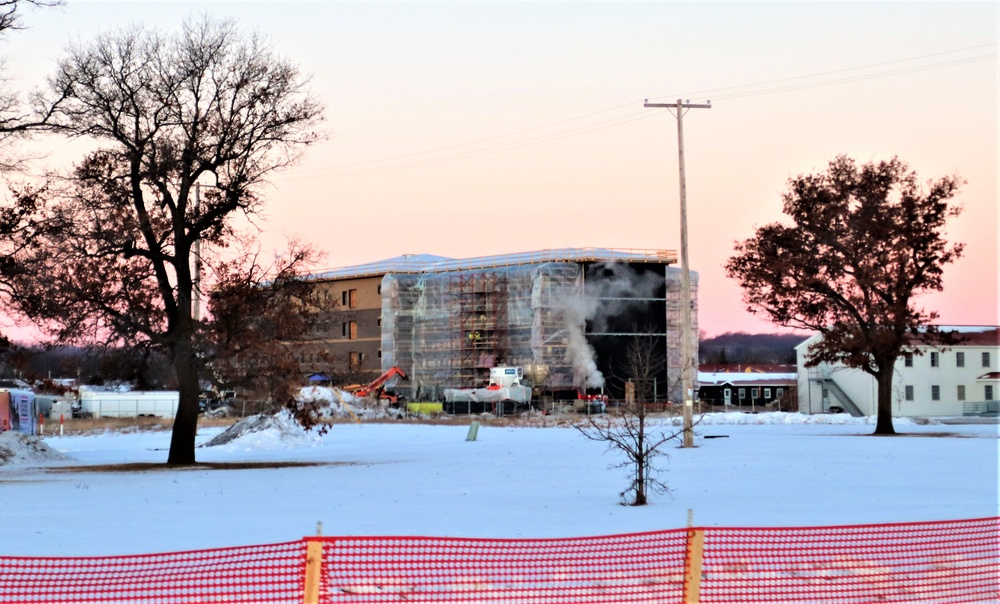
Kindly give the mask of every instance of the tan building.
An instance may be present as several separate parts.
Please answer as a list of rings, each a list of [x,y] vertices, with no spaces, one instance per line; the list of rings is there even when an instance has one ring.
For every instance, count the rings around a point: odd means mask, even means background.
[[[630,342],[639,336],[659,338],[664,361],[653,389],[659,401],[672,397],[680,371],[680,270],[674,266],[676,253],[665,250],[624,250],[601,248],[568,248],[464,259],[452,259],[426,255],[407,255],[378,262],[314,274],[324,294],[339,303],[312,342],[299,353],[304,374],[327,374],[340,381],[367,382],[392,367],[400,367],[410,378],[397,388],[408,400],[439,400],[444,388],[485,386],[491,366],[520,366],[536,388],[555,399],[577,396],[578,390],[603,390],[615,397],[623,389],[622,364]],[[692,354],[697,359],[697,273],[691,272]]]

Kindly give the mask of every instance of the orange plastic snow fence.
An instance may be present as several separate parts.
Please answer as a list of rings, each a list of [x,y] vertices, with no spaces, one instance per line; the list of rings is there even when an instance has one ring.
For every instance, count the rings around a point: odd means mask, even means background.
[[[802,528],[692,528],[622,535],[560,539],[484,539],[420,537],[310,537],[291,543],[148,555],[80,558],[0,557],[0,603],[204,603],[243,602],[266,603],[494,602],[541,603],[649,602],[666,603],[804,602],[819,603],[896,602],[1000,602],[1000,517],[939,522]]]

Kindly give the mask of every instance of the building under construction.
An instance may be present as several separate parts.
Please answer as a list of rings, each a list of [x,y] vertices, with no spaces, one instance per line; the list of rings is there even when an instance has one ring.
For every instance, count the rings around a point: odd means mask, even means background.
[[[336,290],[339,284],[374,284],[381,304],[378,322],[380,370],[399,366],[410,378],[394,388],[409,400],[440,400],[444,388],[471,388],[485,386],[492,366],[521,366],[542,401],[576,397],[578,391],[603,389],[613,398],[621,397],[626,372],[622,366],[628,348],[637,337],[652,338],[663,354],[653,389],[658,400],[675,399],[682,363],[681,354],[680,269],[673,267],[677,255],[672,251],[575,248],[455,260],[431,256],[405,256],[376,263],[326,272],[314,276],[328,289]],[[357,360],[358,352],[336,350],[364,338],[345,322],[339,336],[335,329],[328,341],[335,356]],[[697,358],[697,273],[691,273],[692,358]],[[348,304],[345,313],[364,313],[350,301],[364,298],[352,288],[340,293]]]

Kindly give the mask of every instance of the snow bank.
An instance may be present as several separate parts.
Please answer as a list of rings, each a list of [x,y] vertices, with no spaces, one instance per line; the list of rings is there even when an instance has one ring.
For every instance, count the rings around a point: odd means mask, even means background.
[[[5,465],[36,464],[41,463],[70,461],[70,457],[52,449],[39,438],[14,431],[0,432],[0,466]]]
[[[318,403],[321,417],[334,418],[343,418],[363,420],[368,419],[384,419],[389,418],[398,419],[403,413],[398,409],[380,406],[370,399],[363,398],[346,391],[318,386],[309,386],[301,389],[298,398],[301,403]]]
[[[770,424],[793,425],[818,424],[829,425],[874,425],[877,418],[873,416],[869,417],[854,417],[846,413],[830,414],[811,414],[780,412],[747,413],[739,412],[726,412],[722,413],[710,413],[699,416],[701,425],[759,425]],[[908,418],[898,418],[892,418],[895,425],[910,425],[914,422]],[[675,423],[682,423],[682,418],[673,418]]]
[[[318,435],[310,434],[297,423],[288,411],[283,410],[273,415],[254,415],[242,419],[200,446],[209,447],[238,443],[242,448],[253,449],[266,449],[295,447],[318,443]]]

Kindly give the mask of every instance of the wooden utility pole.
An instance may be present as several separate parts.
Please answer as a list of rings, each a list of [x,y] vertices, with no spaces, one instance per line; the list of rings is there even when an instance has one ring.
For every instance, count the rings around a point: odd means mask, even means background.
[[[675,104],[645,102],[643,107],[676,109],[673,113],[677,119],[678,133],[681,245],[681,261],[682,265],[680,301],[682,323],[681,350],[681,374],[683,405],[683,448],[694,447],[692,425],[693,421],[693,386],[692,371],[696,363],[692,356],[692,338],[687,221],[685,164],[684,157],[683,116],[687,108],[711,108],[710,102],[703,104],[694,104],[678,99]]]

